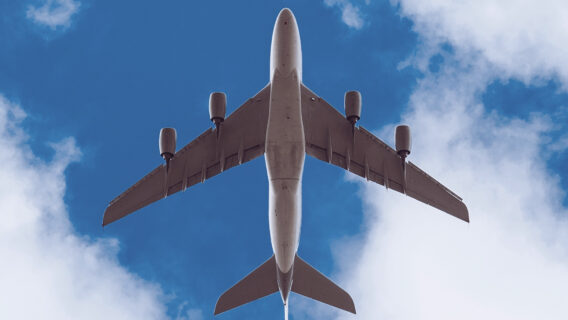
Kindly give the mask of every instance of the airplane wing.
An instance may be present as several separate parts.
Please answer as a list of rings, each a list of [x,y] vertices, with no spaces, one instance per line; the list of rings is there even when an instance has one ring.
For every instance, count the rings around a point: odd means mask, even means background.
[[[264,154],[264,148],[269,108],[270,85],[268,85],[225,119],[225,121],[221,124],[218,135],[215,129],[210,128],[203,133],[176,153],[170,162],[169,170],[167,174],[165,164],[160,165],[131,187],[111,201],[104,213],[103,226],[115,221],[139,209],[165,197],[204,181],[228,169],[253,159]]]
[[[460,197],[409,161],[406,165],[406,180],[403,179],[402,160],[395,150],[390,147],[361,126],[353,128],[350,122],[338,111],[302,84],[301,93],[303,123],[306,140],[306,150],[307,154],[325,162],[333,164],[374,182],[407,195],[465,221],[469,223],[469,216],[467,208]]]

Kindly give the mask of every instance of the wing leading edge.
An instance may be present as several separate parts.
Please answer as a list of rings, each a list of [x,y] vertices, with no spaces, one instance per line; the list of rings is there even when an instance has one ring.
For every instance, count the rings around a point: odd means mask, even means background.
[[[376,183],[405,194],[424,203],[430,205],[464,221],[469,222],[469,216],[467,208],[460,197],[409,161],[406,166],[406,179],[404,179],[401,163],[401,157],[390,147],[361,126],[353,128],[350,122],[334,108],[302,84],[301,95],[304,128],[306,139],[306,150],[307,154],[325,162],[333,164]]]
[[[156,201],[204,181],[226,170],[251,160],[264,154],[264,148],[269,107],[270,85],[268,85],[230,115],[225,120],[220,127],[218,135],[215,129],[210,128],[177,152],[171,161],[167,175],[165,164],[160,165],[120,195],[111,201],[104,213],[103,222],[104,226]]]

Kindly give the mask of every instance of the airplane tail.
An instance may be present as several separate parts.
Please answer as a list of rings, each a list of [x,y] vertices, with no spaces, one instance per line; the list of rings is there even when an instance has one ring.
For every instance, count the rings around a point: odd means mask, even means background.
[[[299,257],[296,255],[293,274],[292,292],[294,292],[310,298],[327,304],[352,313],[356,313],[354,303],[349,294],[322,274]]]
[[[216,304],[214,315],[224,312],[239,306],[253,301],[279,291],[276,276],[276,264],[274,254],[273,256],[224,293],[219,298]]]
[[[352,313],[356,313],[353,301],[349,294],[342,289],[318,271],[296,255],[294,263],[292,275],[293,279],[291,291]],[[277,268],[274,255],[220,296],[217,302],[214,313],[216,315],[242,305],[274,293],[279,291],[277,279]],[[285,305],[285,317],[287,320],[288,312],[288,305]]]

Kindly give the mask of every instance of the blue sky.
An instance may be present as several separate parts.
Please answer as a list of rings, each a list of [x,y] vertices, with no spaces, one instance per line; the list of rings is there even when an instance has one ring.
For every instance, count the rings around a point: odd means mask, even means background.
[[[0,3],[0,138],[5,166],[0,171],[0,211],[8,222],[0,232],[0,253],[11,262],[1,267],[0,314],[9,318],[85,318],[210,319],[217,297],[272,254],[268,230],[268,188],[264,161],[261,157],[101,229],[102,214],[108,202],[163,161],[158,155],[158,135],[160,127],[176,127],[180,148],[209,127],[208,98],[211,91],[227,92],[229,114],[268,83],[270,42],[275,18],[283,7],[291,7],[299,24],[303,53],[303,83],[342,111],[344,91],[359,90],[364,98],[361,124],[392,145],[393,126],[404,121],[414,129],[414,149],[411,160],[461,195],[470,209],[470,226],[406,198],[365,183],[336,168],[307,157],[303,185],[303,222],[299,255],[343,286],[353,295],[361,319],[531,318],[534,310],[549,310],[549,320],[567,317],[558,297],[568,283],[568,230],[565,191],[568,187],[566,169],[568,86],[568,34],[563,26],[568,8],[563,2],[551,1],[523,8],[512,0],[495,3],[480,1],[422,3],[418,1],[248,1],[246,6],[234,1],[188,2],[45,0]],[[276,294],[216,317],[220,319],[283,317],[280,297]],[[294,295],[291,302],[291,319],[353,318]],[[30,296],[10,293],[23,283],[44,301],[34,310],[18,309]],[[440,301],[452,302],[452,307],[438,305]]]

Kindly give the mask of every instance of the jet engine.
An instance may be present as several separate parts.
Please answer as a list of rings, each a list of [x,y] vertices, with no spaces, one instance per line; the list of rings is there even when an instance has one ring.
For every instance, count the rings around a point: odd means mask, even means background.
[[[351,123],[354,126],[357,121],[359,120],[361,115],[362,101],[360,92],[356,91],[349,91],[345,93],[344,104],[346,117]]]
[[[411,134],[410,129],[408,125],[398,125],[395,130],[395,142],[396,150],[401,159],[402,173],[403,179],[402,183],[403,191],[406,195],[406,157],[410,154],[411,150]]]
[[[219,124],[223,122],[225,118],[226,110],[226,95],[221,92],[214,92],[210,94],[209,105],[209,109],[210,117],[211,121],[215,124],[216,128],[218,128]]]
[[[399,155],[404,159],[410,154],[411,150],[411,134],[410,129],[408,125],[398,125],[395,130],[395,140],[396,150]]]
[[[172,159],[174,155],[176,150],[176,146],[177,134],[175,128],[162,128],[160,132],[159,143],[160,154],[166,162],[166,165],[169,169],[169,163],[171,159]]]

